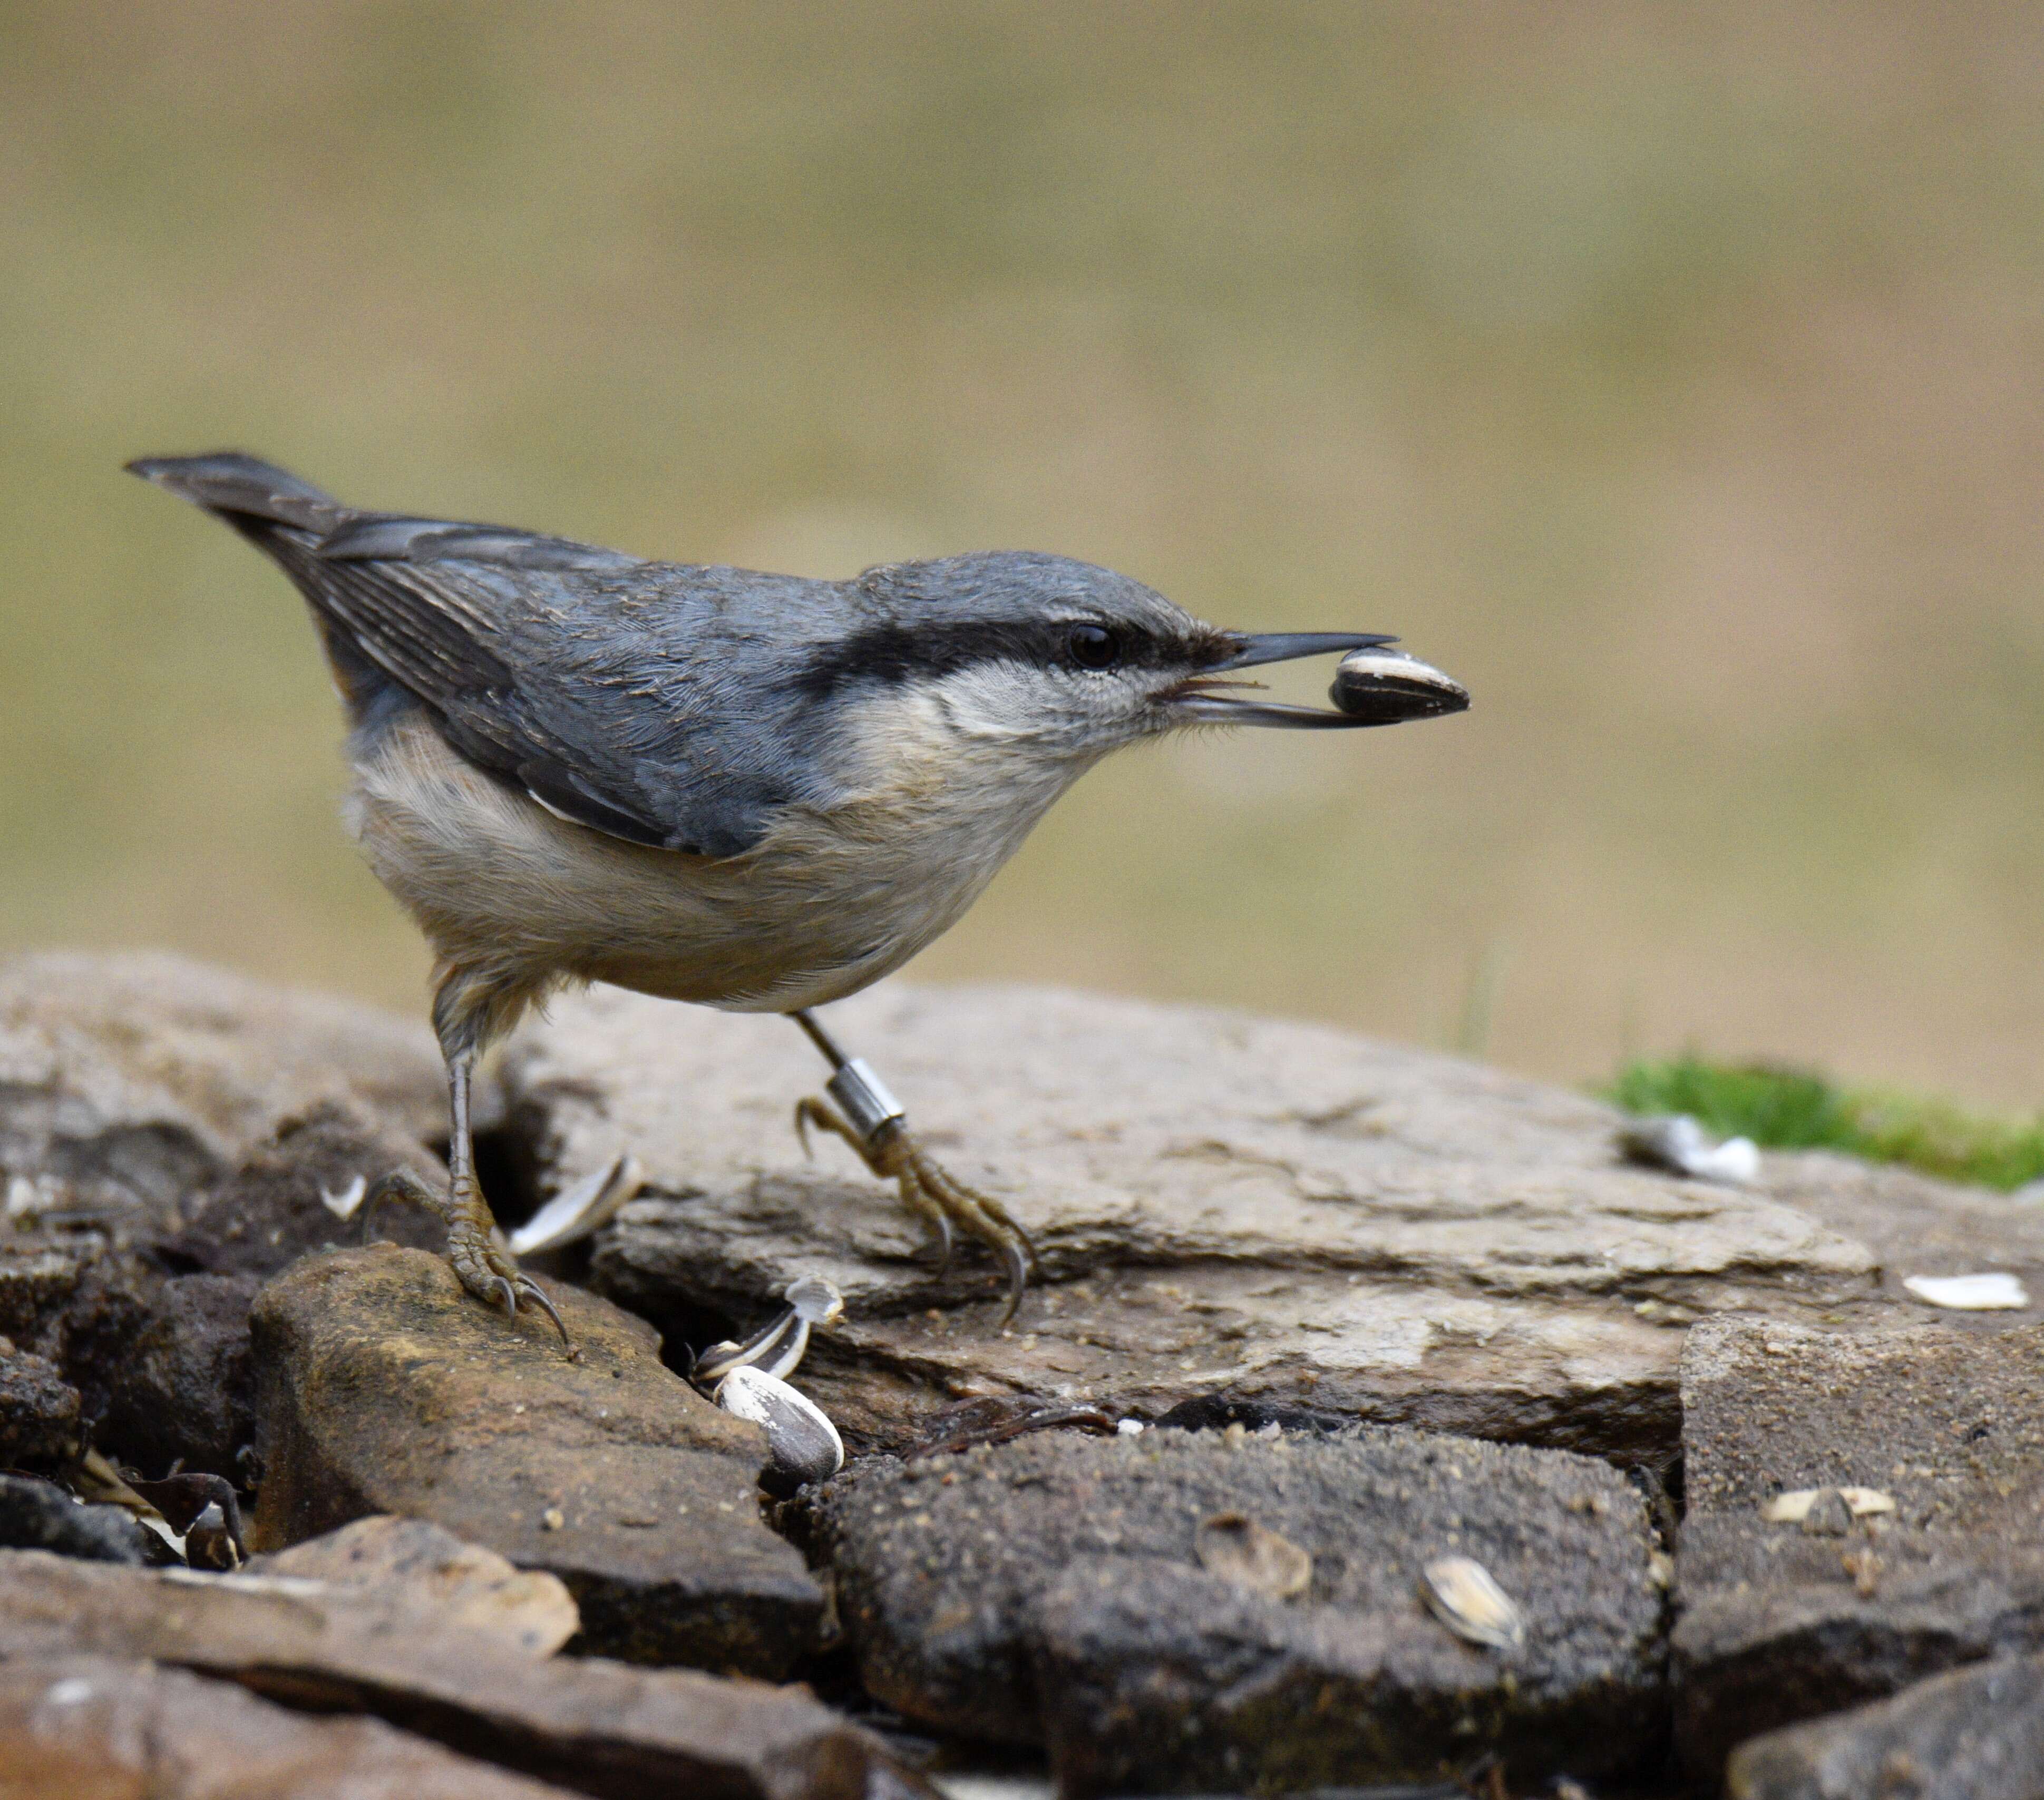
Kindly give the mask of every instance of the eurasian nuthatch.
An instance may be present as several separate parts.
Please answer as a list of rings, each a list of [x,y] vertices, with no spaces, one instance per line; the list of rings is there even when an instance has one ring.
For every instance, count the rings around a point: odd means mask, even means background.
[[[1034,1258],[1027,1234],[997,1200],[955,1180],[919,1147],[900,1106],[867,1065],[843,1053],[813,1012],[905,964],[959,918],[1051,804],[1109,750],[1193,724],[1331,727],[1389,723],[1466,706],[1457,685],[1365,633],[1246,634],[1210,627],[1130,578],[1050,554],[997,552],[881,566],[841,582],[651,561],[521,530],[357,510],[246,455],[137,460],[133,471],[206,508],[275,558],[308,600],[351,720],[348,823],[375,872],[413,915],[436,950],[433,1018],[448,1072],[452,1118],[446,1195],[400,1173],[380,1186],[432,1205],[448,1222],[450,1258],[466,1288],[484,1300],[553,1308],[497,1239],[475,1174],[468,1114],[474,1061],[535,1000],[564,981],[601,981],[679,1000],[790,1015],[830,1061],[829,1099],[801,1101],[797,1120],[841,1135],[932,1228],[948,1258],[953,1226],[993,1246],[1008,1267],[1011,1314]],[[1258,665],[1347,651],[1331,712],[1254,698],[1236,677]]]

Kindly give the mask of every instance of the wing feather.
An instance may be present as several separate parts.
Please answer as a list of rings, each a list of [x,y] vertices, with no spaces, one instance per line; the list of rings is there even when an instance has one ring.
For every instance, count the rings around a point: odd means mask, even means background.
[[[632,842],[721,858],[741,854],[759,841],[778,808],[803,795],[804,774],[792,766],[771,713],[793,689],[769,679],[747,685],[734,674],[732,602],[812,604],[830,585],[637,560],[615,551],[515,528],[354,511],[285,472],[236,452],[205,457],[145,459],[134,470],[213,512],[269,553],[293,578],[332,635],[432,711],[456,751],[566,819]]]

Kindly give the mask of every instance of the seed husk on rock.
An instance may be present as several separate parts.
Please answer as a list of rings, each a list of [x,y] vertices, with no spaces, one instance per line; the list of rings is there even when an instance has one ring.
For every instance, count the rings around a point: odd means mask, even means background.
[[[784,1495],[808,1483],[828,1479],[844,1465],[844,1449],[840,1433],[820,1408],[785,1380],[755,1365],[740,1364],[720,1382],[714,1397],[719,1407],[734,1415],[759,1425],[766,1432],[771,1461],[760,1479],[769,1491]]]
[[[1526,1627],[1522,1611],[1481,1564],[1467,1556],[1451,1556],[1429,1561],[1423,1569],[1420,1593],[1428,1610],[1448,1629],[1467,1641],[1498,1650],[1516,1648],[1524,1642]]]
[[[644,1176],[635,1159],[621,1153],[603,1168],[564,1188],[509,1237],[509,1246],[514,1255],[522,1256],[566,1246],[592,1235],[638,1192]]]
[[[1823,1495],[1835,1492],[1852,1518],[1894,1513],[1896,1506],[1892,1496],[1882,1491],[1865,1487],[1842,1486],[1834,1488],[1808,1488],[1784,1491],[1761,1503],[1760,1512],[1762,1519],[1771,1523],[1802,1523]]]

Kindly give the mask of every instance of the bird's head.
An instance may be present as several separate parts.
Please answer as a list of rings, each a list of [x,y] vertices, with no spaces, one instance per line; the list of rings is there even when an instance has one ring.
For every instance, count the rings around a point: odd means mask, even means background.
[[[1287,705],[1262,699],[1240,672],[1265,664],[1335,653],[1381,651],[1393,639],[1368,633],[1247,633],[1209,626],[1142,583],[1105,569],[1051,555],[997,551],[873,569],[858,579],[857,625],[838,643],[816,646],[805,683],[813,698],[874,685],[941,714],[949,731],[975,739],[1001,741],[1082,767],[1120,746],[1186,726],[1235,724],[1318,728],[1381,724],[1461,708],[1467,697],[1448,678],[1393,651],[1384,660],[1401,666],[1397,684],[1372,681],[1366,704],[1355,685],[1336,689],[1345,711]]]

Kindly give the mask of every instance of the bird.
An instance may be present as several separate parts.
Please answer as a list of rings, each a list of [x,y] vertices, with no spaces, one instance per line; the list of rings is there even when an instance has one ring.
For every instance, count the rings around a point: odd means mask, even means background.
[[[930,1156],[878,1073],[842,1047],[815,1011],[897,969],[959,919],[1053,802],[1115,749],[1200,725],[1322,728],[1389,723],[1466,706],[1464,690],[1375,632],[1247,633],[1212,627],[1131,577],[1047,552],[981,552],[883,565],[839,581],[651,560],[532,531],[354,508],[249,454],[138,458],[127,469],[222,520],[275,562],[306,601],[348,720],[345,822],[371,868],[419,926],[433,951],[432,1018],[448,1077],[450,1131],[444,1189],[395,1171],[369,1192],[428,1206],[445,1222],[448,1261],[467,1292],[512,1315],[529,1303],[570,1337],[549,1297],[509,1253],[480,1187],[471,1132],[471,1091],[478,1059],[533,1006],[563,984],[600,981],[675,1000],[791,1018],[831,1066],[824,1093],[797,1102],[794,1124],[841,1136],[930,1231],[944,1266],[961,1232],[1001,1259],[1011,1318],[1037,1262],[1028,1232],[998,1199],[958,1180]],[[1334,712],[1260,699],[1242,670],[1327,653],[1345,655]]]

